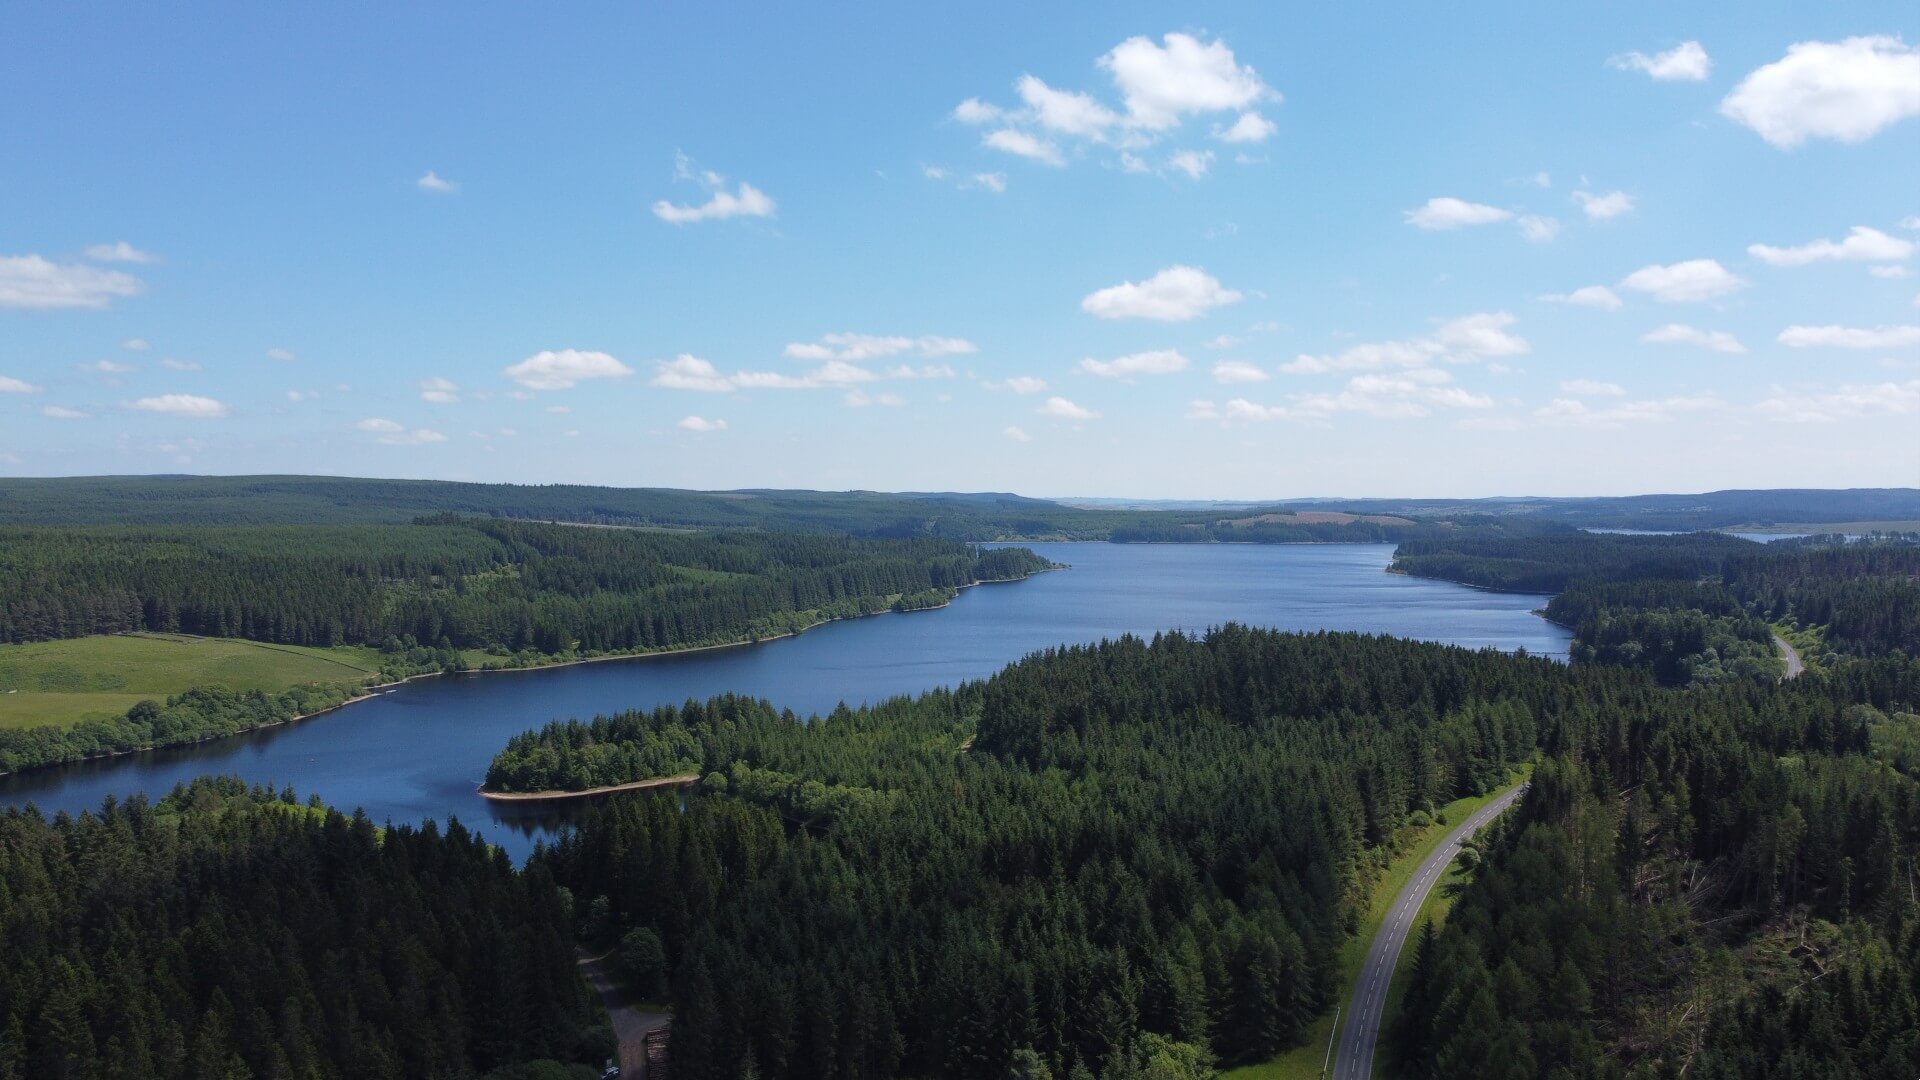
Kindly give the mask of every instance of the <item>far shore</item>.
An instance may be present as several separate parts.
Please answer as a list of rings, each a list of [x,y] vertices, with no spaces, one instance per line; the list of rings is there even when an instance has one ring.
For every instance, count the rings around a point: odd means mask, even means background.
[[[685,774],[634,781],[626,783],[578,790],[550,790],[535,792],[501,792],[489,791],[483,786],[475,790],[487,800],[506,802],[561,801],[619,792],[669,787],[691,786],[701,778],[698,773]]]

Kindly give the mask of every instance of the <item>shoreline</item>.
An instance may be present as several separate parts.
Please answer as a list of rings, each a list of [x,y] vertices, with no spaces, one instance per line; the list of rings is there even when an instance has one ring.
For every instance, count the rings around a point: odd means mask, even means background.
[[[487,790],[483,784],[475,791],[485,799],[500,802],[545,802],[569,800],[626,791],[689,786],[699,781],[700,773],[687,773],[578,790],[553,789],[535,792],[499,792]]]
[[[223,739],[236,738],[323,716],[354,704],[370,700],[416,680],[442,677],[534,672],[609,661],[635,661],[745,647],[791,638],[826,624],[879,616],[941,610],[951,605],[962,591],[982,585],[1017,583],[1046,572],[1069,569],[1067,565],[1050,566],[1018,578],[984,579],[955,587],[955,596],[936,606],[898,611],[887,609],[822,619],[781,634],[697,646],[554,660],[515,667],[476,668],[450,671],[419,672],[390,682],[373,684],[360,688],[362,692],[327,708],[261,724],[233,732],[207,735],[199,738],[101,752],[67,760],[0,772],[0,778],[24,775],[125,756],[194,746]]]

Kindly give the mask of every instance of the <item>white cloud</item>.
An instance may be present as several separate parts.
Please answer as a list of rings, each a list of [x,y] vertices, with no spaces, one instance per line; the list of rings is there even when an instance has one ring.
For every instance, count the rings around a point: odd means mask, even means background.
[[[1868,269],[1869,274],[1875,277],[1885,279],[1902,279],[1912,276],[1912,271],[1905,266],[1890,264],[1871,265]]]
[[[8,376],[0,375],[0,393],[39,393],[42,388],[19,379]]]
[[[266,350],[265,354],[266,358],[281,362],[291,362],[297,359],[297,354],[288,349],[276,347]]]
[[[129,403],[129,407],[137,410],[172,415],[207,418],[220,417],[228,415],[228,408],[221,401],[202,396],[186,394],[166,394],[152,397],[142,398]]]
[[[1099,413],[1078,405],[1065,397],[1053,396],[1035,411],[1040,415],[1069,420],[1087,420],[1099,417]]]
[[[710,361],[684,353],[669,361],[662,361],[656,364],[656,373],[650,385],[671,389],[707,392],[730,392],[735,388],[715,367]]]
[[[1186,150],[1177,152],[1170,157],[1168,163],[1169,167],[1181,172],[1193,179],[1198,179],[1206,175],[1215,157],[1212,151],[1200,151]]]
[[[1846,238],[1838,242],[1823,238],[1793,247],[1778,247],[1756,243],[1747,248],[1749,254],[1772,266],[1781,267],[1794,267],[1822,261],[1897,262],[1911,257],[1917,248],[1914,242],[1893,236],[1867,226],[1856,226],[1850,229]]]
[[[1624,388],[1615,383],[1586,379],[1576,379],[1560,382],[1560,389],[1565,393],[1583,396],[1624,396],[1626,392]]]
[[[954,119],[969,125],[982,125],[995,122],[1003,116],[1004,112],[1001,108],[981,101],[977,98],[968,98],[954,108],[952,115]]]
[[[319,393],[314,391],[290,390],[284,395],[289,402],[296,403],[313,399],[318,397]]]
[[[150,349],[150,343],[144,339],[135,337],[124,340],[121,344],[121,348],[128,351],[143,352]]]
[[[1020,442],[1030,442],[1032,438],[1028,433],[1018,426],[1008,426],[1003,429],[1003,435],[1011,441]]]
[[[1278,97],[1249,66],[1240,65],[1224,41],[1205,43],[1185,33],[1168,33],[1160,46],[1144,35],[1127,39],[1100,59],[1099,65],[1110,73],[1125,102],[1130,123],[1151,130],[1164,130],[1178,125],[1186,114],[1245,109],[1259,100]]]
[[[377,435],[377,442],[390,445],[419,445],[448,441],[443,433],[429,429],[407,430],[403,425],[388,418],[365,418],[355,425],[359,430]]]
[[[1546,294],[1539,298],[1544,301],[1607,310],[1616,310],[1622,306],[1622,301],[1613,290],[1603,285],[1592,285],[1576,289],[1570,293],[1562,294]]]
[[[1634,206],[1634,199],[1625,192],[1616,190],[1602,195],[1596,195],[1587,191],[1575,191],[1571,197],[1573,202],[1580,207],[1585,215],[1591,220],[1608,220],[1630,212]]]
[[[1269,380],[1271,376],[1259,366],[1245,361],[1229,360],[1216,363],[1211,371],[1215,381],[1222,384],[1240,384],[1264,382]]]
[[[711,220],[723,220],[736,217],[771,217],[776,205],[771,198],[749,184],[741,181],[735,194],[723,190],[714,192],[705,203],[691,206],[674,204],[664,199],[657,201],[652,209],[657,218],[676,225]]]
[[[1004,388],[1016,394],[1027,395],[1044,391],[1048,384],[1041,378],[1029,376],[1013,376],[998,384],[990,383],[986,384],[989,389],[995,389]]]
[[[1064,166],[1064,160],[1057,146],[1051,142],[1015,128],[1001,128],[986,134],[982,140],[984,146],[1053,166]]]
[[[87,419],[89,414],[73,409],[56,405],[49,405],[41,408],[41,414],[49,418],[68,420]]]
[[[1657,344],[1680,344],[1696,346],[1718,352],[1732,354],[1742,354],[1748,351],[1730,332],[1702,330],[1685,324],[1672,323],[1653,330],[1642,336],[1641,342]]]
[[[1713,395],[1695,395],[1627,402],[1602,408],[1594,408],[1576,399],[1557,398],[1534,411],[1534,416],[1544,423],[1560,426],[1599,428],[1617,428],[1631,423],[1666,422],[1680,415],[1719,409],[1724,404]]]
[[[1439,359],[1459,363],[1481,359],[1522,355],[1530,351],[1530,343],[1507,329],[1517,321],[1509,312],[1466,315],[1440,324],[1431,334],[1400,340],[1366,343],[1350,347],[1338,354],[1324,355],[1301,354],[1279,367],[1284,373],[1300,375],[1321,374],[1345,370],[1376,370],[1384,368],[1420,369]]]
[[[1791,149],[1814,137],[1849,143],[1861,142],[1903,119],[1920,115],[1920,53],[1893,36],[1861,36],[1834,42],[1809,41],[1791,45],[1783,58],[1751,72],[1720,104],[1721,114],[1751,129],[1777,148]]]
[[[1747,282],[1728,271],[1714,259],[1695,259],[1669,265],[1650,265],[1634,272],[1620,283],[1623,288],[1646,293],[1663,302],[1702,302],[1731,294],[1745,287]]]
[[[1289,420],[1323,422],[1338,414],[1351,413],[1383,419],[1402,419],[1429,416],[1434,408],[1481,410],[1493,407],[1492,399],[1451,385],[1451,374],[1437,369],[1413,369],[1388,375],[1368,374],[1351,377],[1340,391],[1332,393],[1304,393],[1290,395],[1287,404],[1267,405],[1235,398],[1218,407],[1212,401],[1191,401],[1186,418],[1221,422]]]
[[[454,383],[442,377],[433,377],[420,382],[421,398],[426,401],[436,403],[454,403],[459,401],[459,387]]]
[[[973,174],[973,180],[976,185],[997,194],[1004,193],[1007,189],[1007,178],[1004,172],[982,172]]]
[[[83,308],[97,309],[106,307],[113,298],[137,295],[144,286],[140,280],[125,273],[78,264],[55,263],[37,254],[0,257],[0,308],[46,310]]]
[[[543,411],[549,414],[558,415],[563,415],[570,414],[571,408],[567,406],[558,404],[545,406]]]
[[[1223,287],[1217,279],[1194,266],[1176,265],[1162,270],[1151,278],[1139,283],[1128,282],[1098,290],[1084,298],[1081,305],[1083,311],[1104,319],[1142,318],[1163,321],[1186,321],[1200,316],[1215,308],[1238,302],[1243,294],[1236,290]]]
[[[503,375],[532,390],[552,390],[569,388],[584,380],[625,377],[633,374],[633,370],[605,352],[566,349],[543,351],[503,370]]]
[[[695,415],[690,415],[683,418],[678,422],[677,426],[686,430],[698,432],[710,432],[726,430],[728,425],[724,419],[710,419]]]
[[[198,371],[202,369],[201,365],[197,362],[173,357],[164,357],[159,361],[159,365],[170,370],[185,372]]]
[[[913,353],[929,358],[970,354],[978,351],[977,345],[967,339],[930,335],[916,337],[875,335],[852,333],[828,333],[813,343],[788,343],[783,351],[791,359],[818,361],[835,359],[856,362],[906,353]]]
[[[1277,130],[1277,126],[1257,112],[1250,111],[1240,115],[1232,125],[1222,129],[1216,129],[1215,137],[1224,142],[1233,143],[1259,143],[1273,135]]]
[[[99,244],[88,247],[85,251],[86,257],[93,261],[147,264],[159,261],[156,255],[139,249],[123,240],[108,244]]]
[[[1488,224],[1508,220],[1514,216],[1512,212],[1495,206],[1474,203],[1453,197],[1434,197],[1418,208],[1403,212],[1407,223],[1424,230],[1435,231]]]
[[[1518,222],[1523,238],[1530,242],[1539,243],[1549,242],[1557,236],[1561,227],[1560,223],[1557,219],[1535,215],[1526,215],[1519,218]]]
[[[871,395],[860,389],[854,389],[843,395],[843,401],[847,406],[857,408],[870,406],[899,407],[906,405],[905,399],[897,394],[885,393]]]
[[[886,370],[884,377],[891,379],[954,379],[958,373],[948,364],[926,364],[916,368],[910,365],[900,364]]]
[[[1171,374],[1184,370],[1188,365],[1188,359],[1176,350],[1154,350],[1125,355],[1106,361],[1089,358],[1081,360],[1079,368],[1086,373],[1104,377],[1129,379],[1135,376]]]
[[[1053,88],[1031,74],[1020,77],[1016,84],[1018,94],[1031,111],[1034,121],[1051,131],[1081,137],[1098,139],[1122,121],[1118,115],[1087,94]]]
[[[1688,41],[1668,51],[1651,55],[1636,51],[1609,58],[1609,65],[1618,69],[1642,71],[1657,81],[1700,81],[1706,79],[1711,72],[1712,60],[1698,41]]]
[[[416,186],[422,191],[433,194],[452,194],[459,190],[459,184],[440,177],[431,169],[416,181]]]
[[[1773,395],[1754,406],[1757,412],[1780,421],[1807,423],[1831,422],[1846,418],[1876,415],[1904,415],[1920,412],[1920,379],[1890,382],[1871,385],[1844,385],[1833,391],[1789,392],[1776,388]]]
[[[1880,349],[1901,348],[1920,345],[1920,326],[1901,325],[1870,328],[1857,328],[1834,325],[1817,326],[1793,325],[1782,331],[1778,337],[1780,343],[1794,348],[1817,347],[1852,349]]]

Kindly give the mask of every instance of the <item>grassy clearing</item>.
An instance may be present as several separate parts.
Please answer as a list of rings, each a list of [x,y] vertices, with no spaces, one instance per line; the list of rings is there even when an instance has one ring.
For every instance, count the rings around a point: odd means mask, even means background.
[[[304,684],[360,685],[381,668],[379,651],[362,647],[318,648],[264,644],[235,639],[140,634],[89,637],[0,647],[0,729],[46,726],[68,727],[82,720],[116,718],[143,699],[162,699],[195,687],[221,686],[239,691],[254,690],[276,692]]]
[[[1382,874],[1373,891],[1371,904],[1358,932],[1345,944],[1340,957],[1340,982],[1336,1000],[1344,1010],[1369,949],[1395,899],[1416,870],[1458,824],[1531,774],[1529,764],[1508,784],[1486,795],[1458,800],[1442,808],[1447,824],[1434,824],[1418,835]],[[1318,1080],[1334,1033],[1332,1013],[1321,1016],[1310,1030],[1307,1043],[1272,1060],[1225,1071],[1226,1080]],[[1447,885],[1458,880],[1458,864],[1451,867],[1423,906],[1420,918],[1424,920],[1433,912],[1441,919],[1453,901]],[[1383,1027],[1395,1015],[1403,988],[1398,967],[1383,1018]],[[1384,1077],[1389,1064],[1376,1057],[1375,1074]]]

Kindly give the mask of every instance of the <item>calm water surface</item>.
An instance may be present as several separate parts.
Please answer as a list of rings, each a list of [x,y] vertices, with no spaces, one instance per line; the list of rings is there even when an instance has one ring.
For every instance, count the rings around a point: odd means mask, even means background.
[[[1497,593],[1384,573],[1393,545],[1115,545],[1093,543],[1027,545],[1072,570],[966,590],[948,609],[844,621],[754,647],[531,671],[425,679],[310,721],[175,750],[161,750],[0,779],[0,805],[36,804],[47,813],[97,808],[104,796],[143,792],[155,797],[196,775],[225,774],[314,794],[341,808],[364,807],[377,822],[458,818],[521,859],[558,820],[555,811],[491,805],[474,793],[491,758],[511,735],[550,721],[743,691],[807,715],[983,677],[1039,648],[1164,629],[1201,630],[1230,620],[1288,630],[1348,629],[1564,657],[1571,635],[1529,612],[1545,604],[1542,596]]]

